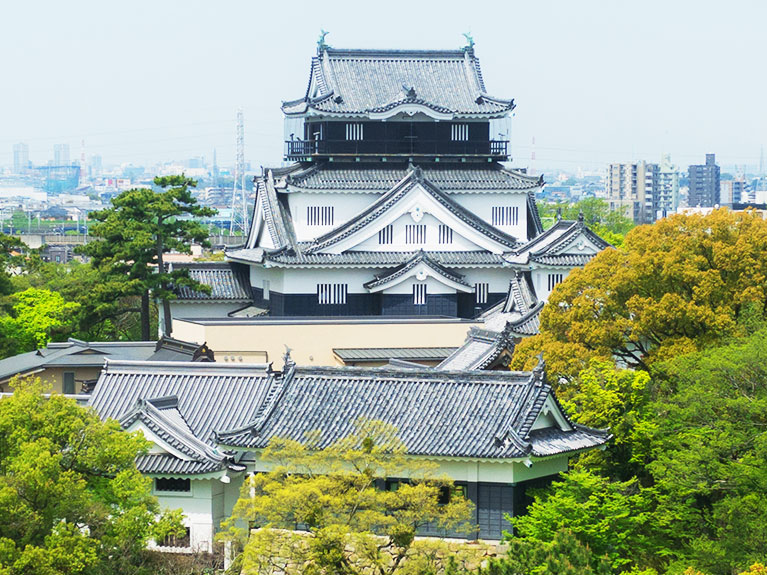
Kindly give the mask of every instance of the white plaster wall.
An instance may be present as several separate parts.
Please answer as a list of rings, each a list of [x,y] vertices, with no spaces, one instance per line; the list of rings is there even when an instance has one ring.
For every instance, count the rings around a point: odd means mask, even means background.
[[[379,225],[370,228],[376,230],[372,236],[350,249],[350,251],[414,251],[422,249],[426,251],[474,251],[482,249],[477,245],[461,235],[457,229],[453,228],[453,242],[448,244],[439,244],[439,225],[444,223],[430,214],[425,214],[420,222],[416,222],[409,214],[403,214],[392,223],[393,229],[392,244],[379,244],[378,231],[385,226]],[[406,244],[406,225],[426,224],[426,244]]]
[[[298,241],[308,241],[328,232],[354,217],[379,198],[379,193],[348,193],[344,194],[332,193],[318,193],[292,192],[287,196],[294,227]],[[334,224],[330,226],[308,226],[307,221],[307,210],[308,206],[334,206]]]
[[[507,194],[490,193],[486,194],[465,194],[461,193],[451,194],[452,199],[488,223],[492,225],[492,207],[519,207],[519,223],[515,226],[494,226],[498,229],[513,236],[520,241],[527,241],[527,197],[526,193],[511,192]]]
[[[175,493],[159,492],[153,489],[153,493],[157,498],[162,509],[181,509],[184,515],[184,525],[190,528],[190,544],[193,549],[211,552],[214,530],[212,491],[212,483],[219,480],[205,479],[195,480],[194,478],[191,482],[191,493]]]
[[[428,277],[423,281],[419,281],[414,276],[404,281],[383,291],[386,294],[404,294],[413,295],[413,284],[419,284],[426,283],[427,287],[427,295],[444,294],[452,294],[456,293],[456,290],[438,281],[432,277]]]
[[[562,273],[563,281],[569,275],[570,269],[564,268],[536,268],[532,270],[531,275],[535,290],[536,295],[538,299],[547,302],[551,292],[548,288],[548,274]]]
[[[467,269],[457,269],[457,271],[464,275],[464,279],[469,285],[473,286],[477,283],[489,283],[489,292],[496,293],[507,293],[509,286],[509,282],[514,272],[509,268],[469,268]]]
[[[270,291],[276,291],[280,293],[284,293],[284,275],[283,268],[275,268],[277,267],[268,268],[261,265],[255,264],[250,266],[250,283],[253,288],[259,288],[263,289],[264,285],[264,280],[270,281]]]
[[[362,284],[373,279],[375,274],[383,273],[385,268],[362,269],[339,268],[341,269],[284,269],[284,288],[282,292],[296,294],[316,293],[318,283],[348,283],[348,293],[369,293]]]

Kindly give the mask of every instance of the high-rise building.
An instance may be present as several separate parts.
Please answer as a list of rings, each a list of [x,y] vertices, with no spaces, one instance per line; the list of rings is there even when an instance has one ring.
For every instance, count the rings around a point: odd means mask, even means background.
[[[706,154],[706,162],[702,165],[690,165],[688,170],[689,174],[689,182],[688,205],[691,207],[712,207],[720,204],[720,167],[716,165],[715,154]]]
[[[607,200],[612,211],[621,211],[637,223],[652,223],[658,210],[658,188],[660,177],[660,168],[657,164],[641,161],[634,163],[615,163],[609,165],[606,184]]]
[[[679,205],[679,172],[677,167],[671,163],[670,155],[663,155],[658,173],[657,198],[654,216],[655,220],[663,218],[676,211]]]
[[[68,144],[55,144],[54,147],[54,152],[53,165],[58,166],[66,166],[70,165],[70,149]]]
[[[16,174],[20,174],[26,171],[29,167],[29,146],[25,143],[21,142],[14,145],[13,148],[13,172]]]

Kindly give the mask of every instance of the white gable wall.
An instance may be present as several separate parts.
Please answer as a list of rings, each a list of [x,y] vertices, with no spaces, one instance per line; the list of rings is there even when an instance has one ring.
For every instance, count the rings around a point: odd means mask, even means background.
[[[342,194],[330,192],[324,193],[292,192],[287,196],[296,235],[298,241],[310,241],[330,231],[357,216],[381,196],[377,193],[350,193]],[[308,207],[333,207],[333,225],[309,225],[307,218],[307,211]]]
[[[535,293],[539,301],[547,302],[552,290],[548,290],[549,274],[562,274],[562,281],[568,276],[572,268],[556,267],[535,267],[532,269],[531,276],[535,292]]]
[[[475,251],[483,249],[460,234],[458,229],[452,228],[452,243],[439,244],[439,226],[444,223],[432,214],[426,214],[417,222],[409,213],[405,213],[392,222],[392,244],[379,244],[379,237],[377,232],[370,237],[348,250],[351,251],[390,251],[405,252],[421,250],[430,251]],[[406,243],[406,230],[408,225],[426,225],[426,243],[420,244]]]
[[[492,213],[494,207],[516,207],[519,219],[516,225],[495,225],[496,228],[510,235],[523,242],[528,240],[527,235],[527,192],[511,192],[503,194],[495,193],[480,194],[476,193],[461,193],[451,194],[451,199],[489,224],[493,225]]]

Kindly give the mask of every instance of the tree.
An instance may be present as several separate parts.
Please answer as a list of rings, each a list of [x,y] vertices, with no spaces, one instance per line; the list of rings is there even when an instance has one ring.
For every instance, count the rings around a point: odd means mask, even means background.
[[[12,286],[10,268],[22,265],[22,259],[19,253],[26,248],[26,245],[19,239],[0,232],[0,297],[9,295],[13,290]]]
[[[79,304],[65,301],[59,293],[37,288],[30,288],[9,297],[12,304],[11,314],[0,316],[0,332],[3,336],[2,351],[3,356],[12,355],[45,347],[50,341],[67,336],[72,330],[72,316],[79,308]]]
[[[602,251],[582,269],[572,271],[567,279],[556,287],[541,315],[541,333],[522,342],[516,349],[512,364],[515,369],[534,364],[534,355],[543,352],[550,370],[570,379],[586,367],[590,358],[596,357],[609,361],[616,358],[627,366],[647,369],[654,361],[677,356],[723,342],[732,337],[743,336],[764,324],[767,304],[767,222],[754,212],[735,213],[720,208],[709,215],[676,215],[649,226],[640,226],[630,231],[622,249]]]
[[[80,407],[74,401],[55,394],[46,399],[42,394],[43,387],[39,380],[15,380],[13,397],[0,400],[0,518],[0,573],[7,575],[37,574],[46,575],[88,575],[100,573],[142,573],[146,543],[151,538],[160,538],[181,529],[179,512],[161,515],[157,500],[151,495],[150,482],[135,469],[134,458],[146,450],[147,444],[141,435],[124,433],[116,421],[102,422],[94,412]]]
[[[246,481],[229,523],[229,535],[246,542],[243,555],[243,571],[252,574],[292,573],[312,574],[327,573],[359,574],[373,572],[382,575],[408,573],[407,564],[416,562],[424,553],[424,543],[415,541],[416,530],[427,525],[443,529],[471,529],[468,523],[472,503],[458,494],[451,495],[452,481],[433,477],[433,467],[406,460],[404,447],[392,427],[378,422],[359,420],[355,433],[323,449],[318,449],[320,436],[312,433],[303,443],[287,439],[273,439],[260,457],[274,466],[270,472],[255,474]],[[387,477],[409,477],[396,484],[396,489],[382,489],[380,484]],[[249,535],[246,526],[259,527]]]
[[[542,202],[538,204],[539,213],[546,228],[551,227],[558,217],[569,220],[576,220],[579,214],[583,214],[585,223],[596,233],[611,244],[617,247],[622,245],[626,233],[634,227],[633,221],[622,212],[610,210],[609,205],[605,199],[589,197],[575,203],[548,203]]]
[[[185,286],[208,293],[210,288],[191,279],[186,269],[166,270],[164,256],[168,252],[191,253],[190,243],[196,242],[208,247],[207,230],[194,218],[212,216],[215,210],[197,204],[189,188],[196,185],[196,181],[182,176],[155,177],[154,184],[162,190],[135,189],[124,192],[112,200],[112,207],[89,214],[97,222],[90,227],[90,234],[99,239],[83,246],[80,251],[92,258],[93,264],[103,275],[106,284],[99,300],[108,304],[112,300],[134,296],[141,296],[141,313],[142,339],[150,340],[150,293],[161,302],[165,333],[169,335],[171,330],[169,300],[175,298],[172,286]]]

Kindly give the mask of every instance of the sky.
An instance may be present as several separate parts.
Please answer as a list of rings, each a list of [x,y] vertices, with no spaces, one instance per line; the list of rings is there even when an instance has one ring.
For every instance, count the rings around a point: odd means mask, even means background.
[[[73,159],[80,156],[83,141],[86,155],[101,154],[105,163],[149,164],[204,155],[210,161],[216,148],[219,166],[234,164],[236,108],[242,107],[245,120],[245,156],[253,167],[281,165],[283,132],[280,102],[303,97],[320,29],[328,30],[327,43],[338,48],[456,49],[465,45],[464,32],[472,33],[489,93],[500,98],[514,98],[517,104],[512,123],[513,166],[528,166],[535,138],[535,169],[596,169],[610,162],[641,160],[658,161],[665,152],[680,166],[703,162],[705,153],[715,153],[722,166],[745,165],[756,171],[767,131],[767,39],[767,1],[664,0],[413,1],[358,1],[130,0],[0,0],[0,165],[11,165],[13,143],[28,142],[32,162],[42,164],[52,158],[54,143],[69,143]]]

